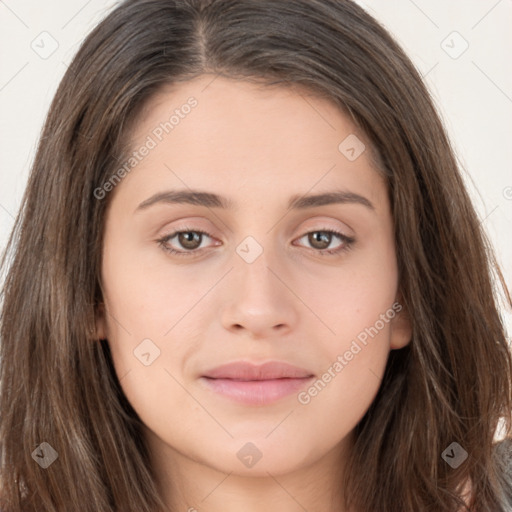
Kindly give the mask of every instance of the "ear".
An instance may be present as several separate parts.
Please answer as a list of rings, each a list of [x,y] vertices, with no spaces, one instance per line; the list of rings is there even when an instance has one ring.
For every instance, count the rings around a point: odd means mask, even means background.
[[[397,295],[396,300],[393,306],[393,311],[395,311],[395,316],[390,321],[390,327],[391,331],[390,338],[390,348],[393,350],[402,348],[409,344],[412,338],[412,325],[408,309],[405,307],[400,291]]]
[[[104,302],[97,305],[95,312],[96,333],[96,337],[99,341],[107,338],[107,334],[106,315]]]

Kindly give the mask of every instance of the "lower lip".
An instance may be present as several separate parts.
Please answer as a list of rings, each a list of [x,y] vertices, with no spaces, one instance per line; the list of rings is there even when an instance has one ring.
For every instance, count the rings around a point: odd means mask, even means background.
[[[235,401],[248,405],[265,405],[274,402],[299,390],[312,380],[314,377],[300,378],[287,378],[267,380],[251,381],[246,381],[227,379],[217,379],[202,377],[200,380],[211,390]]]

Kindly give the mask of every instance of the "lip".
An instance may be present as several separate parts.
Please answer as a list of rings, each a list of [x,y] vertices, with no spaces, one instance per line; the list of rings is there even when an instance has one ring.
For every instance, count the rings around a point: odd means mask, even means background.
[[[266,405],[274,402],[297,391],[311,381],[315,377],[310,371],[284,362],[272,361],[257,365],[243,361],[237,361],[213,368],[200,377],[200,381],[209,389],[234,401],[248,405]]]

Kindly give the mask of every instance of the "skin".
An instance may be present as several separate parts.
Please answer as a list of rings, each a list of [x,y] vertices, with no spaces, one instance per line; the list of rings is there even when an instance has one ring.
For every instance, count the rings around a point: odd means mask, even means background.
[[[206,370],[237,359],[259,363],[271,360],[287,361],[321,377],[362,331],[371,326],[400,299],[392,220],[385,182],[371,164],[368,141],[334,103],[293,88],[259,86],[252,83],[205,75],[165,89],[151,99],[136,125],[130,141],[138,149],[157,126],[192,96],[199,102],[114,189],[106,218],[102,272],[105,307],[98,312],[97,336],[108,339],[116,371],[127,398],[143,422],[158,480],[170,510],[181,511],[340,511],[343,490],[339,488],[345,459],[353,443],[353,430],[376,396],[390,350],[402,348],[410,341],[411,329],[405,310],[393,317],[308,404],[299,403],[296,392],[269,405],[251,406],[236,403],[205,388],[198,379]],[[138,205],[159,191],[193,188],[228,196],[237,206],[232,210],[186,204],[159,203],[135,212]],[[324,192],[342,188],[361,195],[373,203],[374,210],[355,203],[322,205],[304,210],[286,210],[289,196]],[[166,253],[157,240],[178,230],[204,230],[210,235],[197,240],[194,256],[181,257]],[[332,255],[318,253],[326,246],[306,235],[331,228],[356,239],[349,250]],[[352,162],[337,147],[349,134],[355,134],[368,148]],[[143,339],[150,339],[161,353],[147,366],[133,354]],[[250,264],[235,249],[250,235],[264,251]],[[236,455],[250,441],[262,453],[261,459],[249,469]],[[166,244],[186,253],[187,249],[176,236]],[[338,249],[344,242],[332,235],[328,250]]]

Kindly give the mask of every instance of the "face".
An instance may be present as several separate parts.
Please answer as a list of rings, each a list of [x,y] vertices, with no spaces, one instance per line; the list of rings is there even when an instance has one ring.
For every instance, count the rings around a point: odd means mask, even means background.
[[[136,154],[113,191],[106,219],[102,271],[105,308],[98,314],[98,338],[107,338],[118,378],[128,399],[146,427],[146,435],[154,453],[171,460],[178,457],[226,472],[255,475],[280,474],[301,468],[320,460],[337,459],[348,445],[352,431],[372,403],[379,387],[390,350],[403,347],[410,340],[410,327],[399,303],[397,267],[392,220],[385,182],[371,165],[368,140],[333,103],[294,89],[271,88],[207,75],[166,89],[151,99],[130,138]],[[185,197],[193,190],[217,196]],[[233,369],[217,369],[228,363],[243,363]],[[314,201],[308,197],[331,193]]]

